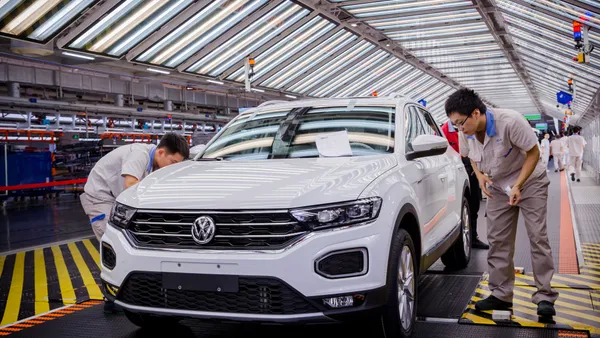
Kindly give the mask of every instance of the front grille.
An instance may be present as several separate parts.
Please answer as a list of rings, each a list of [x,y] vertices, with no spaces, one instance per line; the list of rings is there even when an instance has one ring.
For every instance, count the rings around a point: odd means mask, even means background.
[[[267,249],[271,250],[284,247],[291,243],[305,234],[308,230],[296,222],[288,212],[195,212],[191,213],[185,212],[180,213],[153,211],[141,211],[136,213],[128,227],[128,231],[137,246],[144,247],[160,247],[204,249]],[[216,224],[216,233],[212,241],[201,246],[193,240],[191,229],[194,221],[201,216],[210,216]]]
[[[239,277],[239,291],[235,293],[227,293],[166,289],[162,288],[162,273],[132,273],[121,288],[117,298],[125,303],[138,306],[196,311],[278,315],[311,313],[318,311],[315,307],[296,291],[276,279],[264,277],[265,278]]]
[[[319,274],[329,278],[337,278],[357,276],[365,274],[367,269],[366,270],[367,258],[366,249],[351,249],[328,254],[316,262],[316,269]]]

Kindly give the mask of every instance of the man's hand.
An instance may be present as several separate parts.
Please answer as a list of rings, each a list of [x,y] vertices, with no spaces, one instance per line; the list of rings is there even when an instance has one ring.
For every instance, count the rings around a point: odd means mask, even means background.
[[[488,191],[485,183],[490,184],[490,185],[494,183],[490,180],[490,178],[480,173],[478,174],[477,175],[477,179],[478,179],[481,190],[485,193],[485,195],[489,197],[489,198],[493,198],[491,194]]]
[[[521,199],[521,195],[520,188],[517,186],[513,186],[510,192],[509,197],[509,203],[511,206],[515,206],[519,203]]]

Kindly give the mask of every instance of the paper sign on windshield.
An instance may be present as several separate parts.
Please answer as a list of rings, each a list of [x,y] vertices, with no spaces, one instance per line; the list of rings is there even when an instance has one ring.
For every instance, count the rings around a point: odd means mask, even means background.
[[[352,156],[349,138],[346,130],[338,132],[330,133],[318,135],[315,140],[316,144],[320,157],[331,157]]]

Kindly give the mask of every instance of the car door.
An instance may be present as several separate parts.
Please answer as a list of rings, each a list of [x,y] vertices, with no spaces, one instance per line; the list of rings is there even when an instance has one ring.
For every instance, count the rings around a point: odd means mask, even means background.
[[[444,205],[443,201],[447,200],[447,185],[448,175],[445,170],[443,163],[443,155],[438,155],[420,158],[410,161],[406,169],[407,177],[412,185],[416,193],[420,223],[424,235],[423,242],[425,253],[439,241],[439,232],[437,231],[440,220],[444,215]],[[405,153],[413,152],[412,142],[418,135],[433,134],[435,132],[430,128],[425,128],[424,123],[424,118],[421,118],[422,112],[415,105],[409,105],[405,110]]]
[[[435,239],[441,241],[454,229],[460,216],[461,200],[461,193],[457,193],[457,181],[456,162],[461,165],[460,158],[458,158],[450,148],[445,154],[439,155],[439,168],[438,177],[441,184],[439,193],[436,193],[435,204],[435,209],[440,211],[438,215],[437,221],[433,230]],[[443,135],[436,122],[429,112],[420,107],[416,107],[419,111],[426,133],[439,136]]]

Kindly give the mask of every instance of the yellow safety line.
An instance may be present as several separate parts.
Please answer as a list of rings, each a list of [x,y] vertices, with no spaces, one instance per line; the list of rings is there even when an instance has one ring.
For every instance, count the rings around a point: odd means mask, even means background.
[[[600,277],[596,277],[582,274],[577,275],[577,278],[582,278],[600,282]],[[594,285],[598,285],[596,286],[600,287],[600,283],[594,283]]]
[[[473,323],[480,324],[496,325],[496,323],[492,320],[469,313],[465,313],[463,316],[463,318],[471,320]]]
[[[570,282],[576,285],[582,285],[587,286],[591,288],[600,288],[600,284],[587,282],[572,278],[565,277],[560,275],[555,275],[554,274],[553,279],[557,279],[565,281]],[[578,275],[574,275],[578,277],[580,276]]]
[[[72,243],[68,243],[68,247],[72,255],[76,265],[80,273],[88,292],[91,299],[95,299],[102,300],[103,296],[98,285],[94,279],[91,273],[89,268],[82,257],[80,252],[75,243],[71,242]]]
[[[53,254],[61,291],[62,299],[64,304],[76,304],[76,296],[72,284],[71,279],[64,260],[61,250],[59,246],[52,246],[51,249]]]
[[[592,270],[586,268],[582,268],[581,271],[587,273],[587,274],[596,275],[600,276],[600,271]]]
[[[98,249],[93,245],[89,239],[85,239],[87,240],[83,240],[83,243],[94,260],[98,266],[99,268],[100,266],[100,259]]]
[[[6,257],[7,256],[0,256],[0,278],[2,275],[3,269]]]
[[[560,294],[558,300],[554,304],[562,307],[566,307],[574,310],[589,311],[593,311],[593,309],[590,301],[586,302],[590,305],[588,307],[569,303],[560,300],[560,298],[571,298],[569,297],[564,297],[569,295],[561,294]],[[517,295],[528,298],[531,298],[531,294],[514,289],[514,294]]]
[[[48,284],[44,256],[43,249],[36,249],[34,252],[34,263],[35,297],[35,313],[36,315],[50,311],[48,300]]]
[[[2,321],[1,320],[0,327],[17,321],[19,313],[24,281],[24,267],[25,253],[21,252],[16,254],[14,267],[11,284],[5,309]]]
[[[577,293],[585,296],[589,296],[589,291],[574,289],[565,284],[552,282],[552,287],[559,288],[564,288],[569,289],[570,292]],[[531,281],[534,281],[534,277],[526,275],[521,275],[521,278],[527,279]],[[530,287],[534,287],[535,289],[535,286],[527,285]]]

